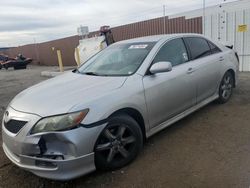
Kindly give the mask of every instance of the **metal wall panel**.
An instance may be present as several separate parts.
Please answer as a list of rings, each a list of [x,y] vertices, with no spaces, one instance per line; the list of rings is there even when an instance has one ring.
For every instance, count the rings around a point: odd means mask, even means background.
[[[242,55],[244,50],[243,49],[243,45],[242,45],[244,42],[244,35],[241,33],[236,31],[237,29],[237,27],[235,28],[236,35],[236,39],[235,44],[236,44],[235,48],[238,52],[240,57],[240,71],[243,71],[242,66],[244,59]],[[244,20],[243,22],[243,11],[237,11],[236,14],[236,23],[237,25],[239,24],[243,24]]]
[[[79,37],[77,36],[71,36],[73,37],[69,37],[62,39],[37,44],[33,44],[12,48],[4,52],[11,57],[13,57],[20,53],[27,57],[31,57],[34,61],[34,64],[47,65],[58,65],[56,51],[52,51],[52,47],[55,47],[55,49],[60,49],[62,52],[63,65],[76,65],[76,63],[74,57],[74,50],[77,45],[78,45],[79,41]]]
[[[243,50],[244,50],[242,56],[243,56],[242,69],[244,71],[250,71],[250,30],[249,32],[250,26],[250,8],[249,10],[245,10],[244,13],[244,25],[245,23],[248,27],[248,31],[243,33],[244,37],[243,36],[244,40],[244,44],[242,45],[244,45]]]
[[[181,17],[170,19],[167,17],[165,18],[162,17],[129,24],[111,28],[115,41],[118,41],[137,37],[141,37],[145,36],[163,34],[164,32],[164,21],[165,19],[166,30],[166,34],[173,33],[202,33],[202,18],[200,17],[188,19],[185,19],[185,17]],[[76,65],[74,57],[74,52],[75,48],[79,43],[79,36],[72,36],[66,38],[47,42],[36,44],[32,44],[9,49],[4,52],[10,56],[15,56],[19,53],[21,53],[25,56],[33,58],[35,63],[43,65],[58,65],[57,60],[56,52],[52,51],[52,47],[62,50],[62,57],[64,65]],[[89,38],[99,34],[99,31],[89,33]]]
[[[230,9],[230,11],[223,10],[223,9],[219,12],[212,13],[206,15],[205,20],[205,25],[204,34],[212,39],[228,45],[234,45],[234,49],[238,52],[240,60],[240,71],[250,71],[250,9],[247,7],[240,9],[236,10]],[[238,32],[238,26],[243,24],[247,24],[248,30],[245,32]]]
[[[115,41],[117,41],[138,37],[147,36],[151,35],[164,34],[164,19],[165,18],[161,17],[159,18],[153,19],[135,23],[125,25],[112,28],[112,32],[114,36]],[[165,20],[166,30],[165,34],[176,33],[202,33],[202,22],[201,17],[194,18],[190,19],[186,19],[183,17],[168,19],[168,17],[167,16]]]

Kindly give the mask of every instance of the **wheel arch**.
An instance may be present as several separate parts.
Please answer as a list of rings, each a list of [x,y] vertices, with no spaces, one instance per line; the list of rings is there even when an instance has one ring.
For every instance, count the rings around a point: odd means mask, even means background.
[[[233,69],[229,69],[225,72],[230,72],[232,74],[233,78],[233,87],[235,88],[236,87],[236,83],[234,82],[236,82],[235,75],[235,71]]]
[[[116,111],[112,113],[109,117],[109,118],[120,114],[126,114],[133,118],[139,125],[141,129],[143,136],[144,141],[146,139],[146,135],[145,122],[143,117],[141,113],[137,110],[133,108],[129,107],[127,108],[123,108]]]

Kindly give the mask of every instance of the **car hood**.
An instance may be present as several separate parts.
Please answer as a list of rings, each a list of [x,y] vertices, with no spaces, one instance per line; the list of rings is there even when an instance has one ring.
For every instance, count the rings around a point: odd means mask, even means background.
[[[14,98],[10,104],[10,106],[16,110],[28,113],[36,114],[43,117],[48,116],[59,114],[67,113],[71,108],[77,104],[82,103],[88,102],[93,99],[106,93],[116,89],[122,86],[126,79],[126,77],[110,77],[98,76],[86,75],[75,73],[70,72],[45,81],[31,87],[25,90],[20,93]]]

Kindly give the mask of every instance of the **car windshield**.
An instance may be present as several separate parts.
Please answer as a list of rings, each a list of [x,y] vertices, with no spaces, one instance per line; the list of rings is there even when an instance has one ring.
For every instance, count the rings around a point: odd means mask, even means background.
[[[136,71],[140,66],[156,42],[148,42],[144,43],[137,43],[115,44],[110,46],[102,51],[91,58],[77,70],[79,73],[98,76],[127,76],[132,74],[136,72]]]

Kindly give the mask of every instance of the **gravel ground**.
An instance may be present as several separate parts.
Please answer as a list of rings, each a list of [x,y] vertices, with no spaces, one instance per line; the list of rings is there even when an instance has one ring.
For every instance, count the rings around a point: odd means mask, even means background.
[[[221,105],[214,103],[210,104],[152,137],[147,141],[143,150],[137,159],[127,167],[113,172],[95,172],[89,175],[67,182],[61,182],[48,180],[38,177],[15,166],[5,157],[1,146],[0,149],[0,187],[58,187],[101,187],[105,188],[120,187],[190,187],[250,187],[250,97],[250,73],[241,73],[238,87],[234,90],[234,94],[231,100],[227,104]],[[20,91],[34,84],[46,79],[40,76],[40,72],[49,68],[47,67],[37,67],[33,66],[29,69],[16,71],[10,70],[0,70],[0,116],[2,117],[5,108],[12,98]]]

